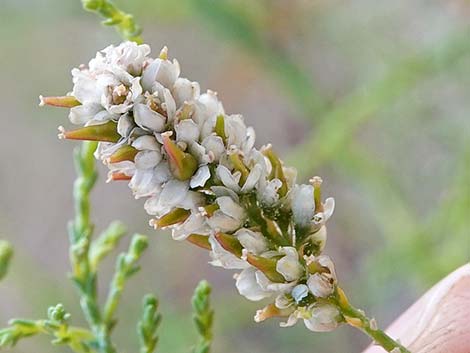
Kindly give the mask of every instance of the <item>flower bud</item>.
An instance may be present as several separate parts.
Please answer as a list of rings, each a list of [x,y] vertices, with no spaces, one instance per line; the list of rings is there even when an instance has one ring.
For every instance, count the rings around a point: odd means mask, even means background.
[[[114,172],[109,175],[108,181],[130,181],[132,178],[133,177],[120,172]]]
[[[224,249],[238,257],[242,257],[242,251],[243,247],[237,239],[237,238],[231,235],[220,232],[219,232],[215,234],[215,238]]]
[[[154,222],[154,226],[157,228],[162,228],[181,223],[185,221],[189,216],[190,215],[190,211],[185,209],[180,208],[176,208],[171,211],[158,219]]]
[[[129,145],[124,145],[126,146],[123,146],[117,150],[109,157],[108,162],[111,163],[118,163],[124,161],[134,161],[134,159],[136,155],[139,151],[135,148]]]
[[[39,106],[43,106],[47,105],[51,106],[60,107],[71,108],[82,104],[73,96],[61,96],[43,97],[41,94],[39,97],[40,101]]]
[[[190,234],[186,239],[186,240],[195,245],[199,247],[207,250],[211,250],[211,246],[209,242],[209,237],[205,235],[195,234]]]
[[[243,162],[241,157],[238,152],[233,152],[229,154],[229,158],[233,165],[235,170],[241,173],[239,183],[239,185],[242,186],[244,185],[247,179],[249,174],[249,170],[248,169]]]
[[[279,196],[283,197],[286,195],[288,190],[286,177],[285,177],[282,163],[278,157],[273,151],[270,145],[263,149],[263,153],[269,160],[271,164],[272,168],[270,179],[278,178],[282,183],[281,187],[278,190]]]
[[[257,310],[256,314],[254,318],[254,321],[258,323],[266,320],[267,319],[274,317],[287,317],[293,312],[294,308],[280,309],[273,304],[270,304],[260,310]]]
[[[263,257],[248,253],[246,253],[246,261],[261,271],[270,281],[278,283],[284,283],[285,281],[284,277],[279,273],[278,273],[276,269],[276,265],[278,261],[276,259],[268,258]]]
[[[173,176],[179,180],[184,181],[190,179],[196,171],[198,164],[195,158],[191,154],[183,152],[176,144],[176,143],[169,138],[171,134],[167,133],[162,134],[163,140],[163,145],[168,157],[171,173],[172,171]]]
[[[227,137],[225,131],[225,127],[224,116],[222,115],[218,115],[216,121],[215,128],[215,132],[223,141],[225,145],[227,141]]]
[[[97,125],[92,125],[81,128],[75,130],[67,131],[62,127],[59,127],[59,139],[87,140],[89,141],[116,142],[121,138],[117,131],[117,124],[112,121],[103,124]]]

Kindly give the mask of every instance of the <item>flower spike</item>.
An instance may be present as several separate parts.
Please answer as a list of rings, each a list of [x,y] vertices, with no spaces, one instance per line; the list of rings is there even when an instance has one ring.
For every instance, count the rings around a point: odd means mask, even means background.
[[[334,210],[334,201],[331,197],[322,202],[321,177],[313,177],[309,184],[297,184],[295,169],[286,167],[269,145],[260,149],[256,148],[254,129],[246,126],[242,115],[227,115],[216,93],[210,90],[202,94],[199,84],[181,76],[177,60],[170,61],[166,46],[155,59],[150,56],[150,46],[126,42],[116,46],[108,46],[86,65],[72,70],[74,85],[70,96],[42,98],[43,104],[71,107],[69,120],[82,128],[70,131],[60,128],[61,138],[100,141],[95,156],[109,167],[110,180],[126,180],[135,198],[146,198],[144,209],[151,217],[150,225],[156,228],[170,227],[174,240],[184,240],[210,251],[211,265],[237,270],[235,285],[242,296],[254,301],[270,298],[270,304],[258,312],[255,318],[258,322],[277,316],[288,318],[281,327],[291,326],[301,320],[310,331],[329,331],[346,322],[366,332],[390,351],[395,348],[407,353],[406,349],[376,329],[376,323],[350,305],[338,284],[332,260],[323,253],[327,237],[326,225]]]

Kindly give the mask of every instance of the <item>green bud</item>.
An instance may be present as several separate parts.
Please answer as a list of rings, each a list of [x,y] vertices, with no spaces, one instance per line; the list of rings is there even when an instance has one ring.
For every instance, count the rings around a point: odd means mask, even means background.
[[[190,179],[194,174],[198,166],[197,160],[190,154],[184,152],[177,146],[175,142],[171,140],[168,134],[163,134],[163,145],[168,157],[171,173],[179,180],[184,181]]]
[[[211,246],[208,239],[210,238],[206,235],[194,234],[195,233],[191,234],[185,239],[189,242],[199,247],[207,250],[211,250]]]
[[[272,166],[271,176],[270,174],[271,179],[277,178],[282,182],[282,186],[279,188],[278,192],[279,196],[284,197],[287,193],[288,189],[287,182],[286,178],[284,174],[282,162],[278,157],[273,151],[271,146],[267,146],[262,152],[269,160]]]
[[[245,165],[243,162],[241,157],[238,152],[234,152],[229,155],[229,158],[233,165],[235,170],[240,172],[241,174],[239,185],[242,186],[244,185],[247,179],[249,174],[249,170]]]
[[[160,228],[162,228],[176,224],[184,222],[189,216],[190,215],[190,211],[182,208],[177,208],[164,215],[154,222],[153,226]]]
[[[236,237],[231,235],[219,232],[215,234],[215,238],[224,249],[236,256],[240,258],[242,255],[242,251],[243,247],[242,246]]]
[[[59,127],[59,138],[62,139],[85,140],[90,141],[96,141],[111,142],[116,143],[121,137],[117,131],[117,123],[112,121],[103,124],[95,125],[88,126],[74,130],[69,131],[65,131],[64,127]]]
[[[81,105],[81,103],[73,96],[59,96],[49,97],[45,97],[41,96],[39,96],[40,101],[39,105],[42,106],[48,105],[50,106],[61,107],[70,108]]]
[[[279,273],[277,272],[276,268],[277,260],[272,258],[266,258],[252,254],[248,253],[247,256],[247,262],[261,271],[265,274],[267,278],[273,282],[280,283],[284,283],[285,281],[284,277]]]
[[[49,307],[48,312],[48,318],[53,321],[56,321],[62,323],[66,322],[71,316],[64,308],[62,304],[61,305],[60,303],[55,306]]]
[[[226,144],[227,138],[225,131],[224,115],[220,115],[218,116],[217,117],[215,127],[215,133],[220,137],[221,137],[224,143],[225,144]]]
[[[134,159],[136,155],[139,151],[135,148],[129,145],[125,145],[114,152],[109,158],[108,162],[111,163],[116,163],[124,161],[134,161]]]
[[[145,251],[148,246],[148,240],[146,236],[137,234],[133,236],[130,247],[129,252],[131,254],[136,257],[140,257],[143,252],[144,251]]]

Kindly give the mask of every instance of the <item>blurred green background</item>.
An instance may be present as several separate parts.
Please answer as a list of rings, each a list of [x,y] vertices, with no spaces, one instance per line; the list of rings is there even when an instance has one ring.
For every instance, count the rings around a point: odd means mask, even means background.
[[[325,182],[325,194],[336,198],[337,209],[330,223],[328,250],[337,263],[339,276],[353,303],[375,316],[382,327],[388,324],[437,280],[470,259],[470,3],[463,0],[372,1],[286,0],[138,0],[116,2],[121,8],[132,13],[144,28],[144,38],[157,54],[161,46],[169,45],[171,57],[177,57],[182,67],[182,75],[218,92],[228,113],[242,113],[257,132],[259,146],[270,141],[289,164],[298,167],[302,179],[321,174]],[[68,124],[66,110],[38,109],[38,94],[59,95],[71,89],[70,69],[88,61],[98,49],[121,40],[113,30],[101,27],[95,15],[83,11],[79,1],[47,0],[2,0],[0,4],[1,123],[3,133],[0,142],[0,236],[13,242],[17,251],[8,277],[0,285],[0,320],[2,327],[11,316],[43,317],[48,306],[62,301],[78,323],[83,321],[72,286],[65,276],[68,266],[66,224],[73,214],[71,191],[74,174],[71,154],[76,143],[56,139],[56,126]],[[345,326],[330,334],[313,334],[301,326],[281,330],[274,321],[256,325],[251,318],[261,303],[251,303],[238,296],[229,272],[208,266],[208,254],[189,245],[172,241],[167,233],[156,233],[149,229],[141,201],[134,201],[125,184],[104,184],[104,167],[101,179],[93,194],[94,218],[98,231],[115,218],[124,221],[132,232],[151,234],[151,249],[144,258],[144,269],[127,288],[119,314],[121,319],[114,337],[123,352],[135,352],[137,339],[134,332],[143,293],[154,292],[160,297],[163,316],[159,352],[186,353],[196,337],[190,317],[190,295],[199,278],[207,278],[213,285],[213,303],[216,310],[215,352],[233,353],[340,352],[359,352],[369,340]],[[21,342],[12,352],[66,352],[67,348],[49,347],[48,338],[41,337]],[[108,279],[114,266],[110,260],[104,264],[102,279]]]

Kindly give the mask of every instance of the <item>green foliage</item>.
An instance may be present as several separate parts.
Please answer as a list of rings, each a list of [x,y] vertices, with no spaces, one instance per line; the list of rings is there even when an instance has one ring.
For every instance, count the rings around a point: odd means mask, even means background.
[[[110,337],[111,332],[117,321],[114,314],[126,282],[130,276],[137,272],[139,268],[137,264],[148,244],[146,236],[134,234],[128,252],[122,254],[117,258],[116,272],[112,280],[107,300],[102,311],[97,294],[97,272],[99,263],[114,250],[125,233],[125,228],[120,222],[113,222],[96,240],[92,240],[94,227],[90,218],[90,193],[95,183],[97,176],[94,159],[94,152],[97,147],[96,143],[84,142],[81,147],[75,151],[75,164],[78,176],[74,184],[75,218],[69,225],[70,251],[70,257],[72,268],[71,277],[79,292],[81,307],[90,329],[69,326],[70,315],[61,304],[49,308],[47,320],[10,320],[10,326],[0,331],[0,347],[13,347],[20,339],[40,334],[46,334],[54,337],[53,344],[66,344],[77,353],[112,353],[116,351]],[[11,256],[11,248],[5,242],[0,248],[0,261],[6,264]]]
[[[214,313],[210,306],[210,298],[211,288],[208,282],[203,280],[198,285],[195,290],[192,300],[192,304],[194,312],[193,318],[199,337],[199,341],[193,349],[192,353],[209,353],[213,335],[212,330],[213,319]]]
[[[111,223],[108,227],[91,245],[89,254],[91,271],[96,273],[98,266],[102,260],[118,246],[121,239],[126,233],[126,229],[125,225],[118,221],[116,221]]]
[[[128,252],[120,254],[117,260],[115,273],[113,278],[104,309],[103,322],[110,331],[115,324],[115,320],[113,317],[117,307],[125,285],[126,281],[131,276],[139,270],[137,263],[148,245],[147,237],[140,235],[134,235],[131,242]]]
[[[13,248],[9,242],[4,240],[0,240],[0,280],[1,280],[6,276],[12,256],[13,256]]]
[[[157,334],[157,330],[160,324],[161,320],[161,316],[158,312],[158,300],[154,295],[149,294],[144,297],[143,302],[143,311],[141,319],[138,323],[137,328],[140,344],[140,353],[151,353],[155,351],[159,338]]]
[[[118,32],[124,39],[140,43],[143,41],[141,37],[142,30],[140,26],[136,24],[132,15],[124,12],[117,8],[113,2],[109,0],[82,0],[82,3],[85,10],[97,13],[105,19],[102,23],[107,26],[114,26]]]
[[[20,339],[29,337],[40,334],[45,334],[53,337],[52,344],[57,345],[67,345],[76,352],[81,353],[88,353],[92,351],[90,347],[91,343],[94,339],[92,332],[82,328],[69,326],[67,322],[71,315],[65,311],[61,303],[54,307],[50,307],[48,311],[48,319],[42,320],[14,319],[9,321],[9,327],[0,330],[0,348],[13,347]]]

